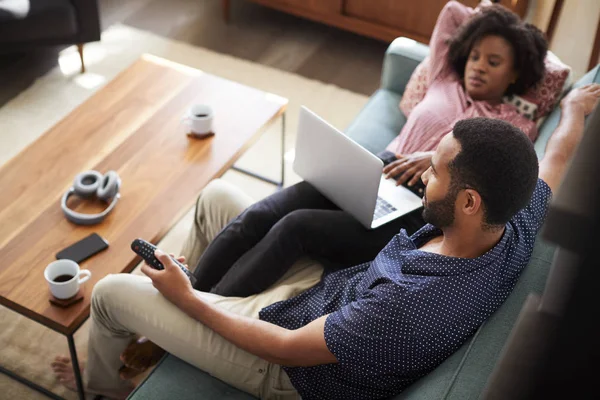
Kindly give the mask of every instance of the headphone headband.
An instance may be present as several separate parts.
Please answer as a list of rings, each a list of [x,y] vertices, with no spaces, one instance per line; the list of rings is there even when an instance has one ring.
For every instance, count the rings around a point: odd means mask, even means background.
[[[121,179],[115,171],[110,171],[104,176],[96,171],[87,171],[76,175],[73,186],[69,190],[69,191],[63,194],[61,201],[61,208],[67,219],[72,222],[79,225],[93,225],[102,222],[107,215],[112,211],[120,198]],[[110,203],[108,207],[100,213],[94,214],[85,214],[77,212],[69,208],[67,204],[68,198],[73,195],[81,197],[90,197],[95,195],[100,199],[108,203],[110,198]]]

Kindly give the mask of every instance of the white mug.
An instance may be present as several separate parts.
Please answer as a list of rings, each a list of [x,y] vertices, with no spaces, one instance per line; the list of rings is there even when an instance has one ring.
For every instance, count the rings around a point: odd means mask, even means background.
[[[212,129],[213,113],[212,109],[207,105],[196,104],[196,105],[191,106],[186,115],[182,118],[182,122],[188,126],[193,134],[200,135],[206,135],[212,133]]]
[[[44,272],[45,279],[47,280],[52,295],[58,299],[67,299],[75,296],[78,292],[81,284],[87,281],[91,276],[91,272],[88,270],[81,270],[78,264],[72,260],[62,259],[53,262],[48,265]]]

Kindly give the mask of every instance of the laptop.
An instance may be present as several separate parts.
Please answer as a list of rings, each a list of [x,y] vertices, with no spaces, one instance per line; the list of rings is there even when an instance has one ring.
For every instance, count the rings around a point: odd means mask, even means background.
[[[358,144],[307,108],[303,106],[300,113],[293,169],[301,177],[312,185],[341,209],[349,213],[368,229],[373,229],[422,207],[422,198],[403,186],[397,186],[394,179],[385,179],[383,172],[383,161]]]

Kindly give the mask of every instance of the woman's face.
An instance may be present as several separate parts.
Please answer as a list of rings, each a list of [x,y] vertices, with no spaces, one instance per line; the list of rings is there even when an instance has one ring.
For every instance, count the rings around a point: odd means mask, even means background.
[[[464,77],[464,83],[466,91],[473,100],[481,101],[500,102],[509,86],[516,81],[518,75],[514,68],[514,58],[512,45],[507,40],[500,36],[490,35],[482,38],[475,43],[472,48],[465,66]]]

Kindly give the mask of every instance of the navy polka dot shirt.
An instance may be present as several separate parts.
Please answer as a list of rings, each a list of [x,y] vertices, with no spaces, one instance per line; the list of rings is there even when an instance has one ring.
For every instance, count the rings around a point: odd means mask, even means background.
[[[304,399],[376,399],[389,397],[399,393],[410,384],[433,369],[460,347],[493,312],[505,301],[530,258],[537,233],[543,222],[552,192],[545,182],[539,180],[530,204],[511,219],[500,242],[484,255],[473,259],[449,257],[417,250],[432,238],[441,234],[440,230],[431,225],[426,225],[409,238],[404,230],[397,234],[372,262],[326,274],[318,285],[298,296],[266,307],[259,314],[261,319],[289,329],[297,329],[326,314],[325,337],[327,346],[339,363],[307,367],[284,367],[294,386]]]

